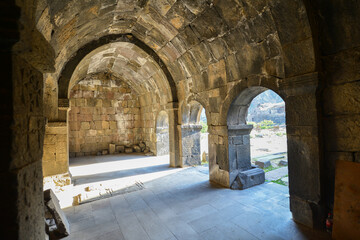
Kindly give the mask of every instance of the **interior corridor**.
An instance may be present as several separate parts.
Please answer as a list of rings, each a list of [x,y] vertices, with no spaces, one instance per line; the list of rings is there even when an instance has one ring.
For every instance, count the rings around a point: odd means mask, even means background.
[[[169,168],[166,157],[150,157],[134,155],[119,155],[95,157],[87,157],[72,159],[70,169],[75,187],[101,183],[105,188],[107,184],[122,183],[122,188],[114,191],[113,196],[64,209],[70,224],[71,235],[64,239],[100,239],[104,240],[117,239],[139,240],[152,239],[156,240],[185,239],[217,239],[310,239],[327,239],[328,235],[323,232],[317,232],[294,222],[289,209],[289,198],[288,187],[272,183],[266,183],[241,191],[237,191],[212,185],[208,181],[208,166],[202,166],[183,168]]]

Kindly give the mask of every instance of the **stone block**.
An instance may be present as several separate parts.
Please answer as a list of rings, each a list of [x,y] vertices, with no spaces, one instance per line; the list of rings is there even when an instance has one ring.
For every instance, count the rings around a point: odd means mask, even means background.
[[[261,169],[267,168],[271,166],[271,164],[270,160],[266,159],[257,159],[259,160],[255,161],[255,163],[258,167],[263,168]]]
[[[116,146],[116,152],[123,153],[125,152],[125,146]]]
[[[102,155],[107,155],[109,153],[108,150],[102,150]]]
[[[236,137],[232,137],[232,143],[236,145],[242,145],[243,143],[243,136],[234,136]]]
[[[241,189],[241,190],[255,186],[261,184],[265,182],[265,175],[264,171],[258,168],[253,168],[248,170],[240,172],[237,177],[236,177],[234,182],[232,182],[230,188],[233,189]]]
[[[115,144],[109,144],[109,154],[114,154],[116,149],[115,148]]]
[[[145,152],[143,151],[147,148],[146,147],[145,143],[141,142],[139,144],[140,149],[141,147],[141,152]]]
[[[287,166],[288,165],[288,161],[286,160],[281,160],[279,163],[280,166]]]
[[[125,153],[132,153],[133,152],[133,148],[131,147],[125,147]]]
[[[56,227],[53,232],[55,236],[60,237],[65,237],[69,235],[70,233],[70,229],[69,224],[66,217],[59,204],[59,201],[51,189],[49,189],[44,191],[44,202],[46,207],[44,211],[49,212],[45,215],[55,220]]]
[[[102,121],[102,129],[109,129],[109,122],[107,121]]]
[[[135,152],[140,153],[141,152],[141,148],[137,145],[133,145],[132,147]]]

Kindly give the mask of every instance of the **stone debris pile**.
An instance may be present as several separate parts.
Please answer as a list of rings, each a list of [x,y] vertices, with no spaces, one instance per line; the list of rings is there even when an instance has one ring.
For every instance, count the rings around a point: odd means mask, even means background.
[[[118,145],[111,143],[109,144],[109,148],[98,152],[97,153],[98,156],[111,154],[126,153],[143,153],[147,156],[154,156],[154,153],[151,152],[149,147],[143,142],[138,143],[140,144],[126,145]]]

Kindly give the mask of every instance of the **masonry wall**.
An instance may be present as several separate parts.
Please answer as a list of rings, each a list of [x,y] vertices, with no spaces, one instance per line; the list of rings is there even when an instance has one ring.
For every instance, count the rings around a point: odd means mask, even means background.
[[[143,139],[147,147],[148,146],[152,152],[156,153],[156,122],[155,124],[157,113],[158,113],[160,108],[159,97],[155,94],[154,94],[149,93],[145,94],[140,97],[141,113],[141,120],[143,128],[142,131]]]
[[[323,128],[324,148],[325,152],[324,157],[324,174],[326,182],[325,186],[327,203],[329,208],[333,208],[334,198],[334,184],[336,168],[335,165],[337,160],[355,162],[360,163],[360,93],[360,29],[354,26],[360,22],[360,4],[356,1],[325,1],[317,0],[310,6],[317,9],[321,16],[315,16],[319,33],[319,44],[322,68],[323,68],[322,82],[324,89],[320,93],[323,112]]]
[[[140,106],[138,98],[135,92],[126,83],[116,80],[111,80],[87,79],[74,86],[70,94],[70,103],[71,109],[69,112],[69,146],[70,156],[96,155],[100,151],[107,149],[110,143],[114,143],[120,145],[130,145],[139,143],[142,139],[142,134],[140,116]]]
[[[68,157],[69,157],[67,136],[68,128],[66,122],[50,122],[46,125],[45,132],[43,150],[43,163],[42,161],[43,176],[45,177],[59,174],[68,173],[69,164],[68,163]]]

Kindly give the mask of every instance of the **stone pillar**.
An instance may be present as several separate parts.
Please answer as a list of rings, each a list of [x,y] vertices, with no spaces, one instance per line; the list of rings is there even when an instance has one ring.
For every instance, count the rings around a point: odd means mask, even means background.
[[[265,179],[265,175],[263,170],[258,168],[251,165],[250,144],[250,133],[253,127],[252,125],[235,125],[231,126],[228,126],[229,163],[229,168],[231,188],[234,189],[244,189],[260,184],[264,183]]]
[[[68,125],[67,118],[68,120],[69,103],[68,99],[59,99],[59,108],[58,112],[59,120],[55,122],[48,122],[46,126],[45,131],[43,153],[43,169],[44,183],[49,182],[56,181],[60,185],[67,185],[71,183],[69,172],[69,148],[68,129]],[[49,180],[51,177],[52,181]]]
[[[319,129],[317,99],[317,89],[318,77],[317,73],[313,73],[286,79],[281,86],[284,97],[285,95],[287,132],[288,152],[289,189],[290,195],[290,208],[294,220],[310,227],[317,227],[324,222],[324,208],[322,205],[321,176],[321,149],[319,137]]]
[[[169,138],[170,158],[170,167],[179,167],[181,166],[180,155],[180,146],[179,148],[180,142],[179,131],[177,125],[178,127],[178,105],[177,101],[172,103],[168,103],[167,108],[167,110],[169,118]]]
[[[44,141],[43,154],[43,173],[44,177],[62,174],[67,174],[69,170],[69,163],[68,140],[68,128],[66,122],[49,122],[46,126]]]
[[[200,141],[200,132],[202,128],[202,125],[196,124],[188,124],[184,125],[181,125],[181,154],[182,166],[187,166],[200,165],[201,163]]]
[[[210,181],[225,187],[230,187],[229,180],[229,166],[227,150],[227,126],[217,126],[209,125],[208,132],[209,130],[208,140],[209,138],[209,173]]]

